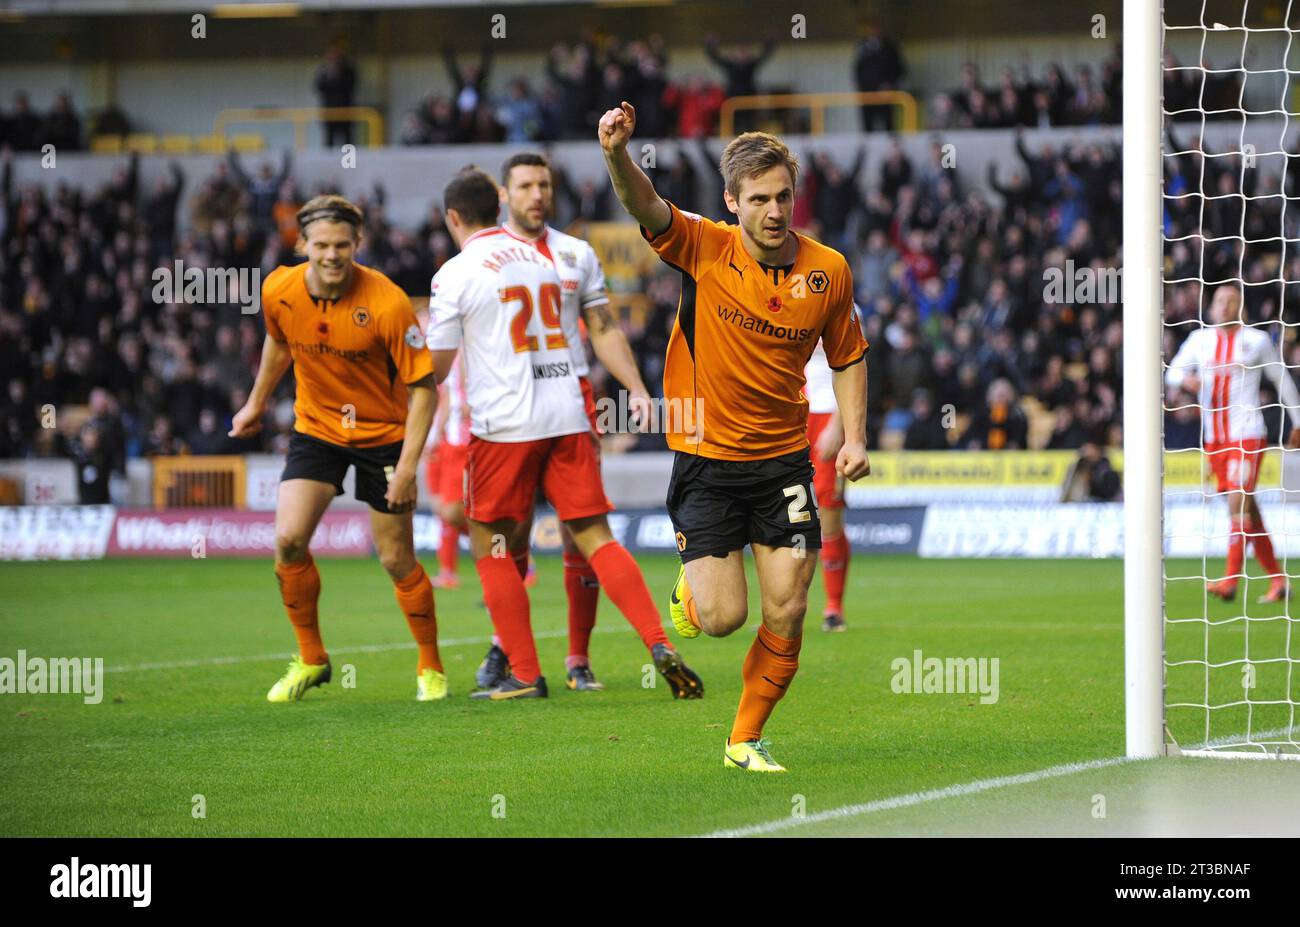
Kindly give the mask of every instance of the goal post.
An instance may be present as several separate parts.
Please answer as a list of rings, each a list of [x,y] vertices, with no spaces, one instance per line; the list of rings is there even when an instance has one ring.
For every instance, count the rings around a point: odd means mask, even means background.
[[[1285,438],[1300,424],[1300,400],[1287,350],[1300,323],[1300,131],[1300,41],[1300,0],[1279,3],[1233,0],[1230,24],[1214,20],[1203,2],[1124,0],[1123,45],[1123,305],[1126,754],[1131,758],[1174,756],[1300,760],[1300,625],[1282,588],[1300,577],[1289,573],[1288,556],[1300,557],[1300,508],[1287,498],[1300,492],[1300,465],[1288,487]],[[1261,385],[1277,392],[1277,401],[1261,398]]]
[[[1161,350],[1162,324],[1161,136],[1162,122],[1162,17],[1160,4],[1151,0],[1125,0],[1123,31],[1123,291],[1124,535],[1125,688],[1126,752],[1130,758],[1156,757],[1164,751],[1163,659],[1162,430],[1163,404]]]

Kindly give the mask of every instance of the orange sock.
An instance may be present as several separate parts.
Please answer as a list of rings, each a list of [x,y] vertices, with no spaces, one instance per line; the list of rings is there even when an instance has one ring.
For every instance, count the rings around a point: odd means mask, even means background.
[[[687,582],[684,576],[680,586],[681,592],[679,598],[683,605],[684,609],[689,621],[696,627],[702,629],[702,625],[699,618],[697,606],[688,582]]]
[[[282,600],[294,629],[302,660],[307,664],[320,665],[329,661],[318,628],[318,604],[321,586],[320,577],[312,556],[308,553],[302,560],[291,563],[275,564],[275,572],[280,588]]]
[[[432,585],[422,565],[417,562],[416,567],[403,579],[394,583],[396,598],[418,647],[418,659],[417,674],[427,669],[443,672],[437,642],[437,626]]]
[[[798,656],[803,636],[792,639],[779,637],[760,624],[756,638],[743,665],[743,688],[738,710],[729,741],[732,744],[760,739],[763,728],[773,709],[785,694],[798,668]]]

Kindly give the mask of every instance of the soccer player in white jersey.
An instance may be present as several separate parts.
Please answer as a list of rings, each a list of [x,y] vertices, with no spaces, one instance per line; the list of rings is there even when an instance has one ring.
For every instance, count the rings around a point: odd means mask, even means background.
[[[494,700],[547,697],[533,636],[522,566],[513,560],[505,543],[530,516],[539,485],[616,607],[635,628],[676,698],[702,696],[702,683],[667,642],[660,617],[635,561],[609,531],[606,515],[610,508],[601,484],[597,452],[560,315],[562,283],[553,261],[539,250],[507,234],[496,222],[500,204],[497,184],[482,171],[472,167],[455,176],[444,192],[444,209],[449,231],[462,251],[439,270],[432,283],[429,341],[438,378],[446,378],[459,349],[463,354],[471,419],[467,469],[467,507],[471,548],[493,624],[512,672],[501,682],[472,696]]]
[[[833,372],[828,364],[823,346],[819,341],[805,369],[805,393],[808,403],[808,439],[811,446],[814,469],[813,486],[820,515],[822,544],[820,555],[826,599],[822,627],[824,631],[836,632],[845,631],[843,599],[851,553],[851,545],[844,531],[845,477],[836,471],[835,460],[844,442],[844,433],[833,386]]]
[[[1268,373],[1292,426],[1287,443],[1291,448],[1300,444],[1300,395],[1284,366],[1278,349],[1264,330],[1244,325],[1241,294],[1236,285],[1228,284],[1216,288],[1209,311],[1210,326],[1192,331],[1178,350],[1166,373],[1166,385],[1198,394],[1202,413],[1204,449],[1216,479],[1217,493],[1226,494],[1231,526],[1225,577],[1206,584],[1207,592],[1229,602],[1236,596],[1247,540],[1253,546],[1256,558],[1270,578],[1269,591],[1258,600],[1262,603],[1282,601],[1289,596],[1289,584],[1275,557],[1271,540],[1254,496],[1260,461],[1267,444],[1266,426],[1260,412],[1259,387],[1261,373]]]
[[[650,399],[626,335],[610,315],[604,275],[596,253],[588,243],[550,227],[547,222],[553,212],[554,191],[548,159],[536,152],[521,152],[511,156],[502,167],[502,197],[506,215],[503,231],[544,253],[554,263],[562,285],[561,328],[570,348],[595,442],[600,436],[580,323],[584,323],[597,359],[627,391],[630,411],[643,422],[649,414]],[[596,617],[600,586],[594,571],[576,546],[570,532],[562,528],[564,582],[568,603],[568,654],[566,658],[566,686],[578,691],[602,689],[590,665],[589,644]],[[475,681],[489,688],[505,677],[505,656],[494,642],[481,664]],[[510,545],[512,556],[523,562],[527,558],[532,519],[521,524]]]

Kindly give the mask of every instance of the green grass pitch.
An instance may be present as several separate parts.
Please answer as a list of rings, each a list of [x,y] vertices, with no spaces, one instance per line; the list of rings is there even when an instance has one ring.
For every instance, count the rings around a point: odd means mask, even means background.
[[[322,631],[334,663],[335,681],[289,706],[264,702],[294,642],[268,561],[194,560],[0,564],[0,656],[102,657],[108,670],[102,704],[86,705],[78,695],[0,695],[0,835],[694,835],[784,821],[775,831],[792,834],[1010,832],[1121,833],[1182,819],[1160,795],[1277,793],[1278,776],[1300,795],[1300,763],[1170,760],[1087,769],[1061,777],[822,820],[834,809],[1123,754],[1122,564],[1118,561],[946,561],[857,556],[851,567],[846,634],[827,635],[810,619],[798,676],[767,728],[775,756],[792,770],[785,776],[760,776],[723,769],[721,754],[740,690],[740,667],[758,619],[754,595],[749,627],[727,639],[679,642],[679,649],[706,682],[704,700],[674,703],[663,686],[643,688],[646,652],[616,610],[603,597],[591,657],[606,692],[573,694],[563,687],[565,604],[558,557],[539,557],[540,582],[531,591],[534,627],[552,694],[548,701],[490,704],[467,699],[490,627],[472,567],[462,559],[462,589],[436,596],[452,699],[431,705],[415,702],[414,651],[387,579],[374,560],[322,560]],[[1251,622],[1186,626],[1170,636],[1170,657],[1240,658],[1248,634],[1253,657],[1300,657],[1300,637],[1272,610],[1251,605]],[[976,694],[895,694],[890,662],[920,649],[925,656],[999,659],[999,700],[983,705]],[[1260,665],[1255,698],[1295,697],[1297,685],[1280,663]],[[656,598],[663,601],[677,570],[672,556],[638,556]],[[1201,615],[1202,595],[1191,582],[1169,585],[1170,616]],[[1210,673],[1213,699],[1241,697],[1241,667]],[[1170,672],[1171,693],[1200,700],[1205,672]],[[1203,739],[1205,713],[1189,709],[1174,720],[1182,739]],[[1257,730],[1295,722],[1286,709],[1256,708],[1250,723]],[[1246,713],[1216,713],[1211,738],[1244,731]],[[1242,613],[1242,606],[1215,602],[1210,615],[1219,619]],[[810,600],[810,618],[821,616],[821,576]],[[1106,817],[1095,814],[1097,794],[1112,796]],[[1200,563],[1183,563],[1169,572],[1200,572]],[[195,796],[202,796],[207,816],[194,817]],[[353,688],[343,686],[345,665],[353,667]]]

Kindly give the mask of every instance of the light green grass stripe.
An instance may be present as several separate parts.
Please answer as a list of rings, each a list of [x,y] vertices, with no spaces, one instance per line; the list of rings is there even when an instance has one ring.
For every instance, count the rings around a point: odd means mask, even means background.
[[[217,657],[176,661],[143,663],[106,667],[104,673],[125,673],[154,670],[182,669],[259,662],[289,660],[294,654],[288,650],[274,653]],[[415,642],[405,641],[377,644],[329,647],[329,654],[360,653],[374,653],[415,649]],[[439,648],[488,644],[491,640],[491,635],[438,640]],[[536,630],[533,637],[540,639],[547,638],[566,637],[569,633],[567,628]],[[623,626],[603,626],[592,629],[592,633],[632,633],[630,628]]]

